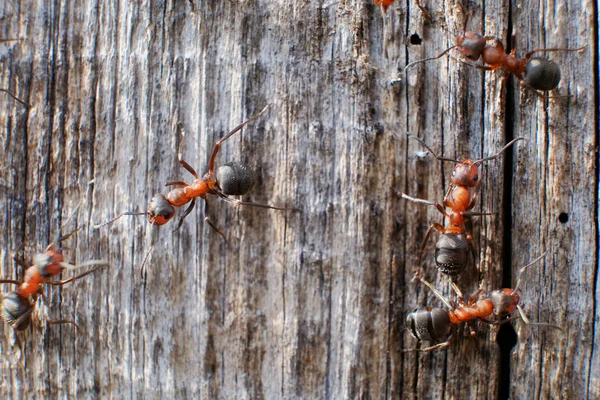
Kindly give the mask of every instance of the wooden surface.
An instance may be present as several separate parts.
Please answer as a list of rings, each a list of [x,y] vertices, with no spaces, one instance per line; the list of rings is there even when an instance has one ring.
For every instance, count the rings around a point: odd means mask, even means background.
[[[0,87],[8,88],[33,106],[26,108],[0,93],[0,139],[4,156],[0,160],[1,276],[21,279],[22,272],[9,256],[24,241],[28,261],[61,231],[84,227],[69,244],[68,260],[108,259],[111,267],[61,289],[49,288],[38,310],[49,317],[76,318],[82,331],[39,323],[18,335],[4,323],[0,337],[0,397],[24,398],[75,395],[121,398],[447,398],[552,398],[591,399],[600,397],[600,290],[598,269],[597,68],[597,10],[594,2],[515,2],[503,5],[428,1],[426,5],[436,22],[427,21],[413,2],[395,2],[384,15],[368,1],[195,1],[196,10],[185,0],[41,2],[32,0],[0,3],[0,39],[21,39],[0,44]],[[515,283],[518,268],[547,250],[545,260],[526,273],[521,298],[531,320],[562,325],[565,332],[513,322],[519,340],[503,364],[495,328],[479,324],[473,340],[465,328],[456,329],[451,348],[427,354],[401,351],[418,344],[403,328],[404,315],[420,304],[442,306],[424,286],[409,282],[428,224],[441,221],[436,209],[403,201],[400,193],[441,201],[453,166],[438,162],[406,134],[417,135],[444,156],[477,158],[495,153],[510,137],[525,136],[506,157],[485,164],[477,209],[500,214],[472,220],[475,262],[459,283],[468,294],[484,279],[486,292]],[[237,124],[270,104],[269,112],[225,143],[216,163],[234,160],[248,163],[260,178],[245,200],[301,208],[300,212],[283,212],[253,208],[236,208],[210,196],[210,217],[225,231],[230,247],[204,223],[199,206],[174,233],[175,221],[155,232],[143,217],[125,217],[112,225],[95,230],[91,227],[124,211],[144,211],[154,193],[167,193],[166,181],[191,178],[176,160],[179,146],[184,139],[184,158],[203,174],[214,143]],[[520,89],[515,79],[503,80],[500,72],[483,73],[458,62],[455,54],[401,73],[406,63],[435,55],[453,44],[465,18],[463,10],[470,14],[468,29],[506,39],[517,32],[517,55],[534,48],[588,46],[583,52],[551,54],[563,69],[558,94],[572,96],[548,101]],[[450,294],[447,282],[433,267],[433,239],[425,256],[427,275],[443,293]],[[142,261],[154,237],[157,243],[143,270]]]

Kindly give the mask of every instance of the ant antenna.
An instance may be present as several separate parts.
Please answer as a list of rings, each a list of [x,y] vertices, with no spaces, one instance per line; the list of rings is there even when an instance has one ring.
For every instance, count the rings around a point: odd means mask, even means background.
[[[448,161],[456,163],[460,163],[461,162],[457,160],[438,156],[424,141],[416,136],[412,135],[408,135],[408,139],[413,139],[417,141],[427,149],[437,160],[444,161]]]
[[[449,309],[453,309],[454,308],[449,302],[441,293],[436,290],[434,286],[423,278],[419,277],[418,279],[424,284],[442,301]]]
[[[97,229],[104,226],[112,223],[124,216],[128,216],[129,215],[131,216],[146,215],[146,212],[124,212],[118,216],[108,221],[101,224],[95,225],[92,226],[93,229]]]
[[[533,265],[545,257],[547,250],[543,252],[543,254],[531,262],[520,269],[519,274],[515,288],[514,287],[513,292],[516,292],[519,288],[521,281],[522,275],[528,267],[532,266]]]
[[[439,59],[455,48],[459,46],[455,45],[445,50],[440,54],[438,56],[415,61],[406,65],[404,69],[404,74],[406,78],[407,71],[409,68],[417,64]]]
[[[575,49],[561,48],[535,49],[527,53],[525,57],[527,59],[529,59],[534,53],[539,52],[557,52],[561,51],[570,52],[576,52],[584,50],[587,46],[587,44],[583,46]]]
[[[24,106],[28,108],[29,108],[32,106],[16,97],[13,93],[6,89],[0,88],[0,92],[3,92],[7,94],[15,100]]]
[[[504,146],[499,152],[494,155],[480,159],[473,163],[478,165],[486,161],[492,160],[497,158],[512,145],[516,142],[520,140],[527,140],[523,137],[519,137],[514,139]]]

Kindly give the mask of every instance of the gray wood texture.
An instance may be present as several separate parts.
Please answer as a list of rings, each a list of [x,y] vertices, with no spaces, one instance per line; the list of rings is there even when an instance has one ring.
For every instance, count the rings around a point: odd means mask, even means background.
[[[597,84],[598,80],[597,4],[591,1],[435,2],[424,3],[436,21],[428,21],[413,2],[397,1],[384,15],[367,0],[229,1],[195,0],[195,9],[187,0],[116,1],[7,1],[0,2],[0,38],[20,41],[0,43],[0,85],[32,105],[27,109],[0,92],[0,143],[1,277],[20,279],[23,273],[10,257],[13,249],[25,242],[25,259],[42,250],[60,231],[83,227],[69,243],[68,260],[107,259],[111,266],[73,284],[47,289],[37,309],[41,321],[20,335],[3,323],[0,335],[0,396],[4,398],[92,397],[113,398],[327,398],[492,399],[508,395],[515,399],[548,398],[593,399],[600,397],[600,290],[598,268]],[[484,165],[477,210],[497,211],[499,215],[472,220],[474,263],[458,283],[469,294],[484,280],[485,293],[502,286],[503,277],[514,285],[519,268],[547,250],[544,261],[526,271],[521,299],[531,320],[562,325],[564,331],[513,322],[518,342],[503,364],[495,327],[476,323],[477,338],[470,338],[466,327],[455,329],[451,348],[425,354],[401,351],[418,345],[403,327],[405,315],[418,305],[442,306],[425,286],[410,281],[428,224],[442,221],[436,209],[404,201],[401,192],[441,202],[449,182],[452,165],[438,162],[406,134],[421,136],[434,150],[449,157],[477,158],[495,153],[510,137],[525,136],[508,155]],[[197,207],[175,233],[176,220],[156,231],[142,217],[124,217],[108,227],[91,228],[125,211],[144,211],[154,193],[167,193],[166,181],[192,178],[176,160],[182,141],[184,158],[203,175],[214,143],[236,125],[270,103],[269,111],[223,145],[216,163],[234,160],[248,162],[260,178],[245,200],[300,208],[300,213],[233,206],[209,196],[211,219],[226,233],[230,247],[203,221],[202,207]],[[453,44],[468,12],[468,29],[507,40],[515,32],[519,56],[534,48],[588,46],[583,52],[550,54],[562,67],[562,80],[556,94],[572,96],[544,101],[496,71],[483,73],[459,62],[456,54],[401,72],[408,62],[436,55]],[[426,275],[446,296],[451,294],[445,277],[435,271],[432,255],[436,233],[424,253]],[[82,329],[44,324],[44,318],[75,318]],[[153,240],[157,242],[143,269],[141,264]]]

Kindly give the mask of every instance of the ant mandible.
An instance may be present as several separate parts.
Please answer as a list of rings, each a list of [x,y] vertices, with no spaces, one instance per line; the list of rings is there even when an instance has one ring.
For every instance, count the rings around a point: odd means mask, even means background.
[[[449,219],[449,223],[446,227],[434,222],[429,228],[422,244],[419,255],[417,273],[421,271],[422,256],[427,242],[434,228],[443,234],[436,244],[435,257],[436,266],[443,273],[452,277],[461,274],[466,267],[468,261],[469,243],[471,236],[466,233],[465,226],[466,217],[489,215],[494,213],[478,213],[470,211],[475,205],[477,197],[474,191],[480,181],[480,167],[483,162],[496,159],[506,150],[517,141],[525,139],[521,137],[513,139],[494,155],[474,161],[467,159],[461,161],[437,156],[434,151],[418,137],[410,135],[409,138],[417,141],[427,149],[437,160],[454,162],[456,165],[452,173],[451,183],[444,197],[443,206],[436,202],[411,197],[403,193],[401,197],[413,202],[431,205],[437,208],[441,214]],[[447,212],[445,207],[451,208],[451,212]]]
[[[533,57],[534,53],[545,52],[556,52],[560,51],[573,52],[584,50],[585,46],[574,49],[560,48],[535,49],[527,53],[524,58],[515,57],[515,35],[512,36],[512,49],[510,53],[506,53],[504,46],[499,38],[491,36],[483,36],[476,32],[466,31],[467,17],[462,31],[457,40],[457,44],[446,49],[439,56],[416,61],[406,65],[405,72],[411,67],[417,64],[438,59],[455,49],[465,58],[475,62],[481,58],[483,65],[464,62],[466,64],[476,68],[488,71],[500,68],[504,70],[507,75],[511,73],[520,80],[523,86],[530,89],[539,96],[544,96],[537,91],[549,91],[557,88],[560,82],[561,74],[559,66],[553,61],[545,57]]]
[[[545,253],[520,269],[516,285],[513,289],[508,288],[492,291],[489,298],[477,299],[483,290],[481,286],[466,302],[459,288],[453,282],[449,282],[458,296],[458,303],[454,304],[435,289],[433,285],[420,276],[419,280],[424,284],[444,303],[448,310],[436,307],[418,307],[408,314],[405,321],[405,327],[418,341],[433,341],[447,339],[443,342],[426,348],[418,349],[409,349],[409,351],[415,350],[425,352],[449,346],[452,338],[448,335],[452,326],[469,322],[476,319],[492,325],[500,325],[520,317],[527,325],[549,326],[561,330],[557,325],[530,321],[521,306],[519,292],[522,275],[527,268],[541,260],[545,255]],[[505,318],[516,311],[520,313],[518,317]],[[477,334],[470,325],[471,337]],[[493,314],[497,320],[486,319]]]
[[[166,183],[166,186],[177,186],[166,195],[158,194],[151,199],[146,213],[132,212],[126,212],[105,223],[93,227],[97,228],[109,224],[126,215],[147,215],[150,223],[155,226],[162,226],[171,220],[175,213],[175,208],[190,203],[188,207],[180,218],[176,231],[182,226],[184,220],[192,211],[196,203],[196,198],[204,199],[204,208],[205,220],[209,225],[213,229],[226,240],[223,234],[210,219],[208,215],[208,209],[207,194],[216,195],[228,202],[240,206],[244,205],[279,210],[290,210],[289,208],[279,207],[263,204],[232,199],[227,195],[244,195],[252,188],[254,182],[253,173],[247,166],[235,162],[227,163],[219,167],[215,174],[215,160],[222,143],[239,131],[247,124],[260,117],[267,110],[268,104],[262,111],[243,122],[218,141],[215,145],[210,159],[208,172],[200,178],[196,171],[182,158],[182,149],[178,154],[178,161],[184,168],[194,176],[195,180],[189,184],[183,181],[174,181]]]
[[[29,266],[26,262],[18,258],[16,254],[23,246],[19,247],[12,256],[17,263],[25,269],[25,275],[22,282],[8,279],[1,279],[0,283],[5,283],[18,285],[18,289],[8,293],[3,297],[0,307],[0,314],[3,320],[16,330],[21,331],[25,329],[30,325],[32,312],[39,296],[43,296],[41,284],[60,286],[87,276],[108,263],[102,260],[91,260],[75,266],[65,262],[62,252],[68,248],[55,246],[72,236],[78,229],[68,234],[59,237],[47,247],[44,253],[36,254],[33,258],[33,265]],[[79,275],[63,280],[55,281],[49,280],[58,275],[65,269],[71,270],[92,265],[97,266]],[[46,321],[50,324],[58,324],[69,323],[79,328],[75,321],[66,319]]]

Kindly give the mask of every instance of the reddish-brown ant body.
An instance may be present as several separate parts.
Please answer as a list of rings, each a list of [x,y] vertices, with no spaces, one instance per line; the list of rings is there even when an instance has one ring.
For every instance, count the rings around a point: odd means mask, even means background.
[[[228,202],[238,205],[245,205],[280,210],[289,210],[288,208],[276,207],[266,204],[262,204],[232,199],[227,195],[244,195],[252,188],[254,181],[253,173],[247,166],[234,162],[224,164],[215,171],[215,161],[221,145],[234,134],[242,129],[245,125],[258,118],[267,110],[268,106],[260,112],[239,125],[222,138],[215,145],[209,163],[208,171],[202,178],[182,157],[182,151],[178,155],[178,161],[184,168],[194,176],[195,180],[189,184],[183,181],[176,181],[168,182],[165,186],[177,186],[166,195],[158,194],[151,199],[146,213],[126,212],[105,223],[94,226],[97,228],[113,222],[125,215],[147,215],[150,223],[156,226],[164,225],[172,219],[175,213],[175,208],[190,203],[189,207],[183,213],[175,230],[180,228],[184,220],[192,211],[196,203],[197,198],[203,199],[205,206],[205,221],[218,233],[225,238],[221,231],[209,220],[208,211],[207,194],[217,195]]]
[[[540,325],[560,328],[551,324],[530,322],[522,309],[518,292],[520,288],[522,274],[529,267],[543,258],[544,254],[520,269],[516,285],[514,289],[507,288],[493,291],[488,298],[478,299],[483,289],[477,290],[466,303],[461,292],[454,283],[450,282],[451,286],[458,296],[458,303],[454,304],[435,289],[432,284],[419,276],[419,280],[428,287],[444,303],[448,310],[435,307],[420,307],[415,309],[408,314],[405,321],[405,328],[416,338],[421,341],[434,341],[446,338],[446,341],[420,350],[424,352],[446,347],[450,344],[451,338],[447,336],[452,326],[472,321],[477,319],[489,324],[501,324],[517,318],[505,318],[517,310],[521,319],[528,325]],[[497,320],[486,319],[493,314]],[[471,327],[471,336],[476,334]]]
[[[374,4],[379,7],[382,7],[384,13],[388,11],[387,10],[394,2],[394,0],[373,0],[373,4]]]
[[[521,81],[522,85],[532,90],[539,95],[538,91],[549,91],[557,88],[560,82],[561,74],[559,66],[553,61],[544,57],[533,57],[534,53],[564,51],[571,52],[583,50],[585,46],[574,49],[559,48],[535,49],[527,53],[524,58],[515,57],[515,39],[513,35],[513,45],[510,53],[506,53],[504,46],[498,38],[490,36],[483,36],[475,32],[466,31],[466,20],[463,31],[457,39],[457,44],[445,50],[438,56],[413,62],[406,65],[405,70],[417,64],[441,58],[455,48],[464,58],[474,62],[481,59],[484,65],[467,63],[466,64],[484,70],[495,70],[500,68],[508,74],[512,73]]]
[[[92,273],[102,266],[108,264],[104,261],[98,260],[92,260],[76,266],[66,263],[62,253],[66,248],[55,246],[70,237],[75,231],[60,237],[48,246],[45,252],[33,256],[33,265],[29,266],[14,254],[13,259],[21,266],[25,268],[25,275],[22,282],[15,280],[1,279],[0,283],[6,283],[18,285],[18,289],[8,293],[3,297],[0,309],[0,313],[4,321],[16,330],[24,330],[30,325],[32,312],[37,301],[38,296],[43,295],[40,287],[44,284],[57,286],[72,282]],[[65,269],[73,269],[96,264],[97,266],[81,274],[65,280],[51,281],[50,279],[58,275]],[[48,320],[47,323],[69,323],[78,326],[73,320]]]
[[[503,152],[518,140],[525,140],[521,137],[512,140],[493,156],[487,157],[474,161],[467,159],[461,161],[437,156],[434,151],[420,139],[414,136],[408,136],[420,143],[437,159],[441,161],[448,161],[456,163],[452,175],[451,184],[443,200],[443,206],[436,202],[411,197],[403,193],[402,197],[410,201],[435,206],[449,221],[447,227],[434,223],[429,227],[420,250],[418,263],[420,272],[421,268],[422,255],[431,232],[435,229],[442,233],[442,237],[438,241],[436,245],[435,257],[436,265],[441,272],[452,277],[460,274],[466,267],[468,260],[470,235],[466,234],[465,225],[466,219],[471,216],[491,215],[487,213],[477,213],[470,211],[475,205],[477,196],[474,192],[480,181],[480,167],[483,162],[498,158]],[[446,211],[445,207],[451,208],[450,212]]]

